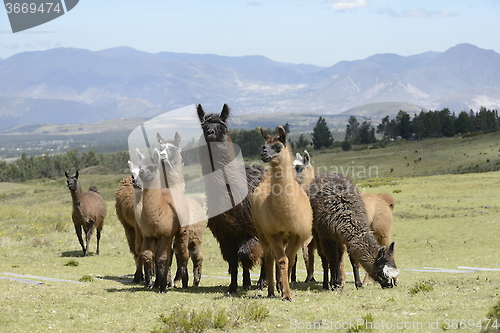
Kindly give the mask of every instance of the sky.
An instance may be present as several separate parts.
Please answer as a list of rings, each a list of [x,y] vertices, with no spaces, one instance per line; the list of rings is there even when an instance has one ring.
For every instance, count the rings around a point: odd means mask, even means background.
[[[64,15],[54,20],[22,32],[12,33],[6,11],[0,11],[0,58],[6,58],[17,53],[29,51],[41,51],[58,47],[70,47],[88,49],[94,51],[121,46],[128,46],[142,51],[155,53],[161,51],[232,56],[263,55],[275,61],[323,66],[331,66],[342,60],[356,60],[380,53],[394,53],[405,56],[431,51],[443,52],[459,43],[469,43],[484,49],[493,49],[500,54],[500,0],[320,0],[225,0],[216,1],[202,0],[122,0],[118,1],[100,0],[80,0],[78,5]]]

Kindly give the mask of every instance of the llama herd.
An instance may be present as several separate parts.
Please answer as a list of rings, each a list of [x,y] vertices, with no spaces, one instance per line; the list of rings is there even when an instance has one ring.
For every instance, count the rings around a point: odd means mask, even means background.
[[[251,288],[250,269],[260,265],[261,269],[257,287],[261,289],[267,285],[269,297],[273,297],[276,289],[281,293],[282,299],[291,301],[290,280],[295,280],[295,266],[298,250],[302,248],[307,271],[306,281],[314,281],[314,249],[320,254],[323,270],[323,288],[333,290],[342,287],[345,278],[343,255],[347,249],[353,269],[356,287],[360,288],[371,278],[385,288],[396,285],[398,273],[394,257],[394,244],[391,240],[392,212],[395,200],[388,194],[360,194],[355,185],[344,175],[322,173],[315,175],[308,152],[297,154],[294,161],[286,131],[280,126],[276,135],[270,135],[260,128],[263,139],[261,160],[269,166],[267,171],[263,166],[245,166],[239,169],[233,162],[238,154],[231,141],[228,123],[230,108],[224,104],[221,113],[205,113],[201,105],[197,105],[197,115],[203,132],[198,153],[205,187],[205,201],[199,197],[186,195],[179,133],[171,140],[165,140],[157,133],[160,150],[154,148],[147,158],[137,149],[138,166],[129,161],[131,175],[121,181],[115,194],[117,216],[124,228],[130,250],[134,257],[136,269],[133,282],[145,284],[146,288],[157,288],[162,293],[181,282],[184,289],[188,286],[188,262],[190,257],[193,264],[193,286],[199,286],[203,264],[202,239],[204,228],[208,227],[219,244],[222,257],[228,263],[231,280],[228,293],[236,293],[238,286],[238,267],[242,267],[244,289]],[[73,220],[84,255],[88,255],[88,246],[93,230],[97,229],[97,255],[101,230],[106,211],[104,202],[95,189],[83,193],[79,184],[78,171],[75,177],[66,176],[73,200]],[[174,256],[178,264],[173,283],[170,270]],[[360,264],[368,273],[363,283],[359,275]],[[87,247],[83,243],[81,227],[86,233]]]

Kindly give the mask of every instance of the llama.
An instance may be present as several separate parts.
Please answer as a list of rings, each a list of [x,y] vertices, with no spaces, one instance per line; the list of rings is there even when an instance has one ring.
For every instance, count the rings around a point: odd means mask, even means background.
[[[287,144],[285,130],[279,125],[278,135],[270,136],[260,127],[261,133],[265,140],[261,157],[262,161],[270,164],[271,170],[256,189],[252,198],[251,212],[264,252],[264,261],[268,287],[268,297],[274,297],[274,264],[276,261],[278,287],[282,292],[282,299],[291,301],[290,287],[289,283],[291,270],[298,250],[311,233],[312,223],[312,212],[308,197],[304,191],[295,180],[290,145]]]
[[[67,179],[67,185],[70,191],[73,203],[72,214],[72,218],[78,239],[85,257],[89,256],[89,243],[94,230],[97,230],[97,247],[96,254],[99,255],[99,249],[101,233],[107,213],[106,203],[98,192],[94,190],[83,192],[78,178],[79,176],[79,171],[76,171],[75,176],[69,176],[67,172],[64,173]],[[82,227],[85,232],[86,238],[86,245],[85,247],[82,237]]]
[[[141,254],[144,266],[146,288],[153,288],[152,277],[154,266],[156,263],[156,273],[157,281],[154,282],[159,286],[159,293],[165,293],[167,285],[167,274],[172,258],[172,245],[175,236],[175,245],[181,259],[182,286],[187,288],[187,263],[188,257],[187,242],[188,240],[186,231],[181,229],[180,220],[188,214],[184,205],[174,204],[174,197],[179,197],[178,190],[166,188],[161,188],[160,154],[158,150],[154,149],[152,160],[142,159],[139,172],[139,177],[143,184],[143,202],[141,214],[138,223],[144,238]]]
[[[384,288],[389,288],[393,286],[393,279],[397,277],[399,272],[393,260],[394,248],[394,243],[390,244],[388,248],[380,246],[376,241],[368,226],[365,206],[355,185],[344,175],[323,173],[316,176],[310,184],[308,192],[313,212],[313,234],[322,260],[324,273],[323,288],[333,290],[342,287],[342,273],[341,265],[343,253],[347,249],[352,259],[360,263],[370,276]],[[328,279],[328,267],[331,273],[331,280]]]
[[[114,195],[115,199],[115,207],[117,216],[123,226],[129,247],[130,250],[133,255],[136,266],[136,270],[134,274],[133,283],[139,283],[144,280],[141,252],[143,237],[137,222],[136,211],[142,209],[142,188],[139,189],[139,200],[136,200],[136,191],[139,168],[133,165],[132,162],[128,161],[132,174],[121,180]]]
[[[238,264],[241,263],[243,272],[243,286],[245,290],[251,287],[250,271],[253,267],[261,262],[263,254],[261,245],[257,240],[257,232],[250,216],[251,196],[254,190],[263,178],[264,168],[257,166],[245,167],[246,176],[240,177],[239,170],[234,170],[233,164],[237,155],[231,140],[227,122],[230,115],[230,109],[225,103],[220,114],[206,114],[200,103],[197,107],[198,117],[204,134],[200,139],[199,159],[204,177],[207,204],[208,220],[208,226],[214,236],[218,241],[223,259],[228,263],[231,280],[228,293],[236,293],[237,287]],[[248,194],[238,204],[234,203],[229,207],[225,204],[234,198],[235,193],[229,188],[228,179],[243,192]],[[264,281],[263,274],[263,269],[261,265],[261,276],[257,285],[261,289]],[[221,207],[228,207],[225,211],[220,213]]]
[[[197,196],[192,197],[186,197],[185,200],[189,207],[189,225],[182,227],[186,229],[188,233],[188,246],[189,256],[193,264],[193,286],[198,286],[201,278],[204,256],[202,250],[202,244],[203,234],[206,223],[204,215],[203,200]],[[176,188],[182,195],[185,190],[184,176],[182,166],[183,165],[180,144],[180,134],[176,132],[173,140],[164,140],[158,132],[157,139],[161,148],[160,153],[166,185],[169,188]],[[181,278],[181,269],[179,253],[176,253],[177,265],[177,271],[174,280],[174,287]]]

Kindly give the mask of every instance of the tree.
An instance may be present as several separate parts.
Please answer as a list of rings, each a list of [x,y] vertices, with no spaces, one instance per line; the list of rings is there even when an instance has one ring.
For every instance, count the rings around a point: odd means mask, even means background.
[[[305,137],[303,133],[301,133],[297,142],[296,143],[296,147],[297,149],[306,148],[310,143],[310,141],[305,139]]]
[[[404,138],[408,139],[411,135],[410,129],[411,119],[409,114],[402,110],[401,109],[396,117],[396,121],[398,133],[398,135]]]
[[[359,143],[359,131],[360,131],[359,127],[359,123],[355,116],[350,116],[347,127],[346,128],[346,133],[345,140],[354,143]]]
[[[472,128],[472,121],[468,113],[464,111],[461,111],[459,115],[455,122],[455,129],[457,133],[465,134],[470,132]]]
[[[320,116],[316,125],[313,130],[312,139],[314,149],[319,149],[323,147],[330,147],[333,143],[333,138],[331,133],[324,118]]]
[[[355,141],[359,141],[362,144],[368,144],[376,142],[375,131],[375,130],[369,119],[365,119],[359,128],[359,139]]]

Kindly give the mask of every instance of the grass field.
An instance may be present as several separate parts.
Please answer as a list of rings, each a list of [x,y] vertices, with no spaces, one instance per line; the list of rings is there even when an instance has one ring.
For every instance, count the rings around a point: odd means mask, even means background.
[[[84,188],[97,184],[109,207],[101,242],[101,255],[94,255],[96,241],[93,237],[90,257],[83,258],[71,219],[71,198],[64,179],[31,181],[18,184],[0,182],[0,332],[149,332],[168,328],[165,323],[177,322],[188,316],[192,323],[212,315],[226,331],[243,332],[251,331],[280,332],[319,330],[347,332],[366,329],[413,332],[432,332],[458,329],[462,320],[463,331],[479,332],[487,324],[486,317],[489,310],[498,302],[500,293],[500,190],[500,172],[446,174],[473,164],[479,167],[499,162],[497,136],[484,136],[470,139],[443,139],[441,143],[431,140],[418,143],[396,144],[387,148],[334,154],[330,151],[312,152],[316,168],[325,167],[332,171],[332,166],[378,166],[379,174],[373,179],[354,176],[362,191],[391,193],[395,198],[393,238],[396,242],[396,259],[401,272],[398,286],[386,291],[373,284],[356,291],[350,275],[342,291],[322,291],[320,283],[297,283],[292,286],[293,303],[266,298],[266,291],[239,291],[237,295],[229,296],[225,293],[230,282],[226,264],[222,259],[218,246],[209,230],[205,230],[204,247],[205,259],[201,284],[198,288],[172,289],[162,295],[131,283],[134,264],[121,226],[116,217],[113,194],[122,175],[93,175],[82,173],[80,178]],[[43,283],[29,284],[12,280],[14,274],[31,275],[25,279]],[[303,262],[299,259],[298,278],[302,282],[306,274]],[[321,280],[320,265],[317,259],[316,280]],[[41,280],[42,276],[66,281]],[[258,269],[254,269],[252,278],[257,279]],[[385,169],[391,166],[395,169],[392,173]],[[359,324],[370,321],[367,327]],[[423,161],[413,163],[420,156]]]

